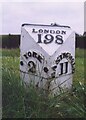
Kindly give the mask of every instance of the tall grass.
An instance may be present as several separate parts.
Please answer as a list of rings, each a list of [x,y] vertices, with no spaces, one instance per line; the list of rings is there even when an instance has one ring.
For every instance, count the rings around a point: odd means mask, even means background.
[[[2,117],[2,108],[1,110],[2,106],[2,96],[1,98],[2,94],[2,52],[0,52],[0,120]]]
[[[61,94],[54,97],[50,96],[48,96],[41,90],[42,91],[37,90],[32,86],[29,87],[25,89],[24,85],[22,84],[20,79],[19,64],[19,50],[8,51],[3,50],[2,67],[2,85],[3,89],[2,93],[3,107],[3,115],[2,113],[3,118],[84,118],[86,113],[86,109],[84,105],[84,101],[86,100],[84,96],[86,95],[86,88],[84,82],[84,61],[83,50],[76,49],[76,70],[74,74],[73,84],[73,88],[72,92],[67,92],[69,91],[63,92]],[[18,51],[18,54],[15,53]],[[11,54],[6,54],[9,53]],[[8,53],[5,53],[6,52]]]
[[[6,56],[11,57],[19,57],[20,55],[20,50],[18,49],[3,49],[2,52],[2,56],[5,57],[3,56],[8,57]]]

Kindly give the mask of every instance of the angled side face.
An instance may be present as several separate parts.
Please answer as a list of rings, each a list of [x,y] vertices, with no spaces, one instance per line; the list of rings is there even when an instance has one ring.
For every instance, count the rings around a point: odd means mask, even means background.
[[[28,25],[24,25],[26,26],[22,26],[21,33],[21,39],[20,52],[21,50],[20,57],[20,64],[21,76],[24,81],[28,84],[31,83],[37,87],[38,87],[52,91],[52,93],[56,93],[59,91],[59,87],[66,88],[71,88],[72,84],[72,74],[74,73],[75,59],[75,33],[69,28],[64,27],[52,26]],[[49,82],[49,86],[48,84]]]

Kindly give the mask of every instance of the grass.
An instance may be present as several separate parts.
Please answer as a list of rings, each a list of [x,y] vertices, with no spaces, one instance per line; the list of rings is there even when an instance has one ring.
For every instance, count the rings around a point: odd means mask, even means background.
[[[2,110],[3,112],[2,117],[5,118],[84,118],[85,114],[86,114],[86,110],[84,105],[84,101],[86,100],[84,96],[86,95],[86,90],[84,76],[84,54],[83,50],[77,49],[76,52],[76,70],[74,74],[73,85],[73,91],[71,92],[64,92],[59,95],[54,97],[48,96],[46,96],[44,92],[41,90],[42,91],[37,90],[32,86],[27,88],[27,90],[25,89],[23,84],[22,84],[20,79],[19,64],[19,49],[13,50],[14,49],[10,50],[4,49],[6,50],[2,50],[2,89],[2,96],[3,106]]]
[[[2,95],[2,57],[0,56],[0,96],[3,96]],[[2,108],[1,110],[2,103],[1,105],[2,101],[2,98],[0,97],[0,120],[2,117]],[[1,56],[2,53],[0,53]]]
[[[11,57],[19,57],[20,55],[20,50],[18,49],[3,49],[2,52],[2,56],[8,57],[6,56]],[[0,53],[1,53],[1,52],[0,51]]]

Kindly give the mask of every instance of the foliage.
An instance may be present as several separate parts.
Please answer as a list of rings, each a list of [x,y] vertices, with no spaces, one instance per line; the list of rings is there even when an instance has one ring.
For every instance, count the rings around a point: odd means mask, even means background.
[[[2,56],[5,57],[3,56],[8,57],[6,56],[11,57],[16,57],[14,56],[19,57],[20,55],[20,50],[18,49],[3,49],[2,52]]]

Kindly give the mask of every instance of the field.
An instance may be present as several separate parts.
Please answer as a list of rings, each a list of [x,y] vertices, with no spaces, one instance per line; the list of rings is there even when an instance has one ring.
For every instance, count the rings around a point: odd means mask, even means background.
[[[76,69],[74,74],[73,83],[73,88],[72,92],[62,92],[61,94],[54,97],[46,96],[44,92],[42,91],[36,91],[32,86],[26,90],[20,79],[19,62],[20,58],[19,57],[20,54],[19,49],[10,49],[12,50],[3,49],[2,52],[2,117],[5,118],[84,118],[86,113],[86,109],[84,105],[85,100],[86,90],[84,76],[84,50],[76,49]],[[0,52],[0,57],[1,55],[1,50]]]

